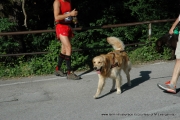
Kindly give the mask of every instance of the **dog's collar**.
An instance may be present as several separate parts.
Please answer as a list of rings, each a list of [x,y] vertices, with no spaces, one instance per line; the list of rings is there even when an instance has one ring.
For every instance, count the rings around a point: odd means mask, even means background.
[[[114,63],[116,64],[111,65],[111,69],[118,66],[118,63]]]
[[[113,64],[111,65],[111,69],[118,66],[118,63],[115,63],[115,54],[116,53],[112,52],[108,54],[113,54]],[[121,53],[122,52],[125,52],[125,50],[117,50]]]
[[[125,50],[121,50],[118,52],[122,53],[120,52],[125,52]]]

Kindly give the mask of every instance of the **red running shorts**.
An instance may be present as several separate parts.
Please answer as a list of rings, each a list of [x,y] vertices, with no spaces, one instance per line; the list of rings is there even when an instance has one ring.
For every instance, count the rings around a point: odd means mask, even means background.
[[[60,35],[71,37],[73,37],[74,36],[71,28],[69,25],[59,24],[57,24],[56,27],[56,35],[58,40],[60,40]]]

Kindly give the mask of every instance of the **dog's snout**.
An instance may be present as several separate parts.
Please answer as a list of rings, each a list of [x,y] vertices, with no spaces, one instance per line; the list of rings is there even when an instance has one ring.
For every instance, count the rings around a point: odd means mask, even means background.
[[[97,67],[94,67],[94,70],[97,70]]]

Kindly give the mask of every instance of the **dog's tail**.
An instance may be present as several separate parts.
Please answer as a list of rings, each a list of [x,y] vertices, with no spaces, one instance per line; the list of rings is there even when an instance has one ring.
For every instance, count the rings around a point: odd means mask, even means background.
[[[112,44],[112,47],[116,50],[124,51],[125,47],[124,43],[118,38],[116,37],[109,37],[108,36],[107,41],[111,46]]]

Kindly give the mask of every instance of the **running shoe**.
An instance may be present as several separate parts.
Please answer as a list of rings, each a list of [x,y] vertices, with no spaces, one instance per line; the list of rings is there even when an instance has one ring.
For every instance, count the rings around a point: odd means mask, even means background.
[[[164,84],[159,84],[158,82],[157,86],[161,89],[171,93],[176,93],[176,86],[174,86],[174,85],[169,82],[171,81],[168,81]]]
[[[81,79],[81,77],[76,75],[73,71],[70,71],[70,73],[67,73],[67,79],[77,80]]]
[[[65,77],[66,75],[60,68],[59,70],[57,65],[55,72],[53,73],[57,76]]]

